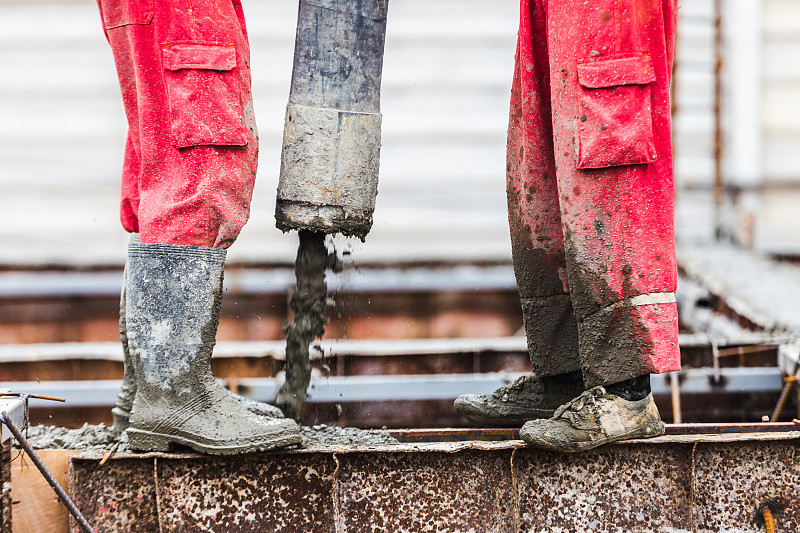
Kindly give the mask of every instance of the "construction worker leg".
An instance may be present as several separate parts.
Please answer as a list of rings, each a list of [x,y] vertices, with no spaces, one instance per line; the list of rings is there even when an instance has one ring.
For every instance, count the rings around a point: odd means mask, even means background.
[[[532,366],[537,376],[550,376],[581,370],[578,354],[578,331],[569,293],[553,149],[553,131],[550,110],[550,81],[544,0],[522,0],[515,70],[512,88],[507,150],[507,186],[508,210],[514,268],[521,302]]]
[[[589,2],[548,1],[548,32],[554,149],[570,291],[578,323],[581,364],[587,388],[680,369],[677,314],[674,293],[677,275],[674,245],[672,164],[669,96],[676,11],[674,0],[593,0]]]
[[[142,242],[227,248],[235,239],[248,217],[257,161],[257,138],[250,94],[249,46],[240,1],[185,0],[145,2],[133,0],[99,0],[106,34],[113,51],[129,126],[123,178],[121,214],[124,228],[141,233]]]
[[[514,267],[522,308],[529,354],[534,372],[497,389],[491,395],[463,394],[455,400],[455,412],[482,425],[510,426],[520,425],[529,420],[551,417],[559,406],[583,392],[578,353],[578,331],[569,294],[553,152],[546,25],[543,0],[521,0],[520,24],[511,99],[507,147],[507,185],[508,211]]]
[[[225,249],[232,244],[247,219],[256,170],[257,140],[250,96],[249,48],[239,0],[178,0],[98,0],[106,34],[112,48],[129,126],[122,183],[121,216],[124,228],[141,234],[141,242],[130,243],[127,268],[137,273],[126,277],[121,316],[121,334],[126,352],[125,380],[115,411],[115,426],[137,433],[130,445],[145,450],[166,449],[178,442],[208,453],[240,453],[300,442],[299,430],[294,422],[281,419],[276,409],[229,393],[214,380],[209,363],[219,317]],[[209,431],[203,420],[218,420]],[[178,411],[186,412],[177,421],[173,414]]]

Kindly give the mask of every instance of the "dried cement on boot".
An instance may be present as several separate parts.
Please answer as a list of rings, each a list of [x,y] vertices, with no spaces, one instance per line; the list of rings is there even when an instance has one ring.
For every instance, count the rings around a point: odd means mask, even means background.
[[[286,380],[279,392],[276,402],[287,417],[296,419],[306,398],[311,375],[311,368],[309,356],[309,347],[315,338],[324,335],[324,314],[327,296],[327,286],[325,282],[325,269],[332,265],[332,258],[324,244],[325,234],[304,230],[299,232],[299,245],[295,268],[297,283],[296,290],[290,301],[290,306],[295,315],[293,322],[286,326],[287,339],[286,352]]]
[[[129,447],[127,437],[125,433],[118,437],[117,434],[103,424],[95,425],[84,424],[83,428],[75,429],[41,425],[29,427],[26,437],[34,449],[59,449],[89,451],[95,453],[105,453],[119,440],[118,453],[137,453]],[[400,444],[397,440],[385,431],[321,425],[300,428],[304,447],[312,447]]]

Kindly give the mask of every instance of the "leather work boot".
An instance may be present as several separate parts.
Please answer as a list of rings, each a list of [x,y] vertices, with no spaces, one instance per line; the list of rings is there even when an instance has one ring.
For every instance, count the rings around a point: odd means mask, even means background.
[[[130,425],[129,419],[136,392],[136,381],[128,347],[126,316],[126,290],[128,266],[126,262],[123,274],[123,282],[120,301],[120,314],[119,327],[120,337],[123,349],[124,365],[124,375],[115,406],[112,410],[113,422],[113,429],[118,433],[125,431]],[[279,408],[266,403],[253,400],[228,391],[230,396],[248,410],[255,414],[267,417],[280,418],[285,417]],[[140,243],[140,237],[138,233],[131,233],[129,243]]]
[[[608,393],[603,387],[599,386],[589,390],[558,408],[552,418],[545,420],[533,420],[526,423],[520,431],[520,436],[525,442],[540,448],[564,452],[577,452],[591,449],[607,443],[623,440],[654,437],[663,435],[665,429],[652,395],[648,394],[643,400],[630,401]]]
[[[209,366],[219,320],[225,250],[192,246],[144,243],[131,243],[128,248],[125,317],[128,346],[136,387],[127,433],[132,449],[149,451],[167,451],[175,445],[185,445],[203,453],[218,454],[233,454],[272,449],[301,443],[299,428],[293,420],[258,416],[245,408],[215,381]]]
[[[478,423],[489,426],[502,426],[507,427],[520,426],[530,420],[551,417],[559,406],[583,392],[583,387],[580,382],[568,383],[555,383],[548,379],[544,379],[532,374],[519,377],[514,381],[495,390],[491,396],[472,394],[465,394],[458,397],[454,404],[456,413]]]

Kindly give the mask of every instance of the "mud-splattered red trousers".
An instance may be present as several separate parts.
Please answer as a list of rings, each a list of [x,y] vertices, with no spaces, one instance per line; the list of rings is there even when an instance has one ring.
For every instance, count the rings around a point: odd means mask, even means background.
[[[118,74],[129,129],[122,176],[121,221],[127,231],[140,233],[142,242],[190,245],[225,248],[233,243],[248,218],[257,162],[257,139],[250,92],[249,46],[240,0],[98,0],[106,36],[111,46]]]
[[[507,154],[507,189],[513,256],[533,367],[540,376],[582,370],[587,386],[605,385],[649,374],[680,369],[677,313],[674,293],[677,275],[674,243],[672,158],[669,93],[673,55],[676,11],[675,0],[521,0],[521,16],[511,101]]]

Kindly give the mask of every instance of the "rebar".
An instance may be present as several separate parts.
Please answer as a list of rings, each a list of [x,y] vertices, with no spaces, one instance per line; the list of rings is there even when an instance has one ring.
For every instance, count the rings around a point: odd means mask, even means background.
[[[773,422],[777,422],[793,385],[796,380],[794,379],[797,375],[800,368],[800,357],[795,364],[791,375],[786,379],[778,400],[772,414],[771,419]]]

